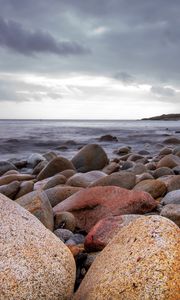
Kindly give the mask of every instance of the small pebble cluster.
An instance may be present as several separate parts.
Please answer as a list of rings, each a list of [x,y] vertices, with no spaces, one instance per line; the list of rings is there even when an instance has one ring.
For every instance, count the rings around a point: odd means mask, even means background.
[[[157,154],[152,156],[148,151],[143,149],[136,154],[130,146],[124,146],[115,151],[115,157],[110,160],[102,147],[98,144],[90,144],[85,146],[70,160],[53,152],[43,154],[35,153],[29,156],[27,160],[5,161],[0,161],[0,183],[1,253],[0,282],[1,288],[0,299],[33,299],[89,299],[121,299],[126,300],[141,299],[176,300],[180,299],[180,168],[180,140],[176,139],[176,143],[165,145]],[[116,138],[109,135],[105,138],[112,142],[116,142]],[[99,139],[104,141],[105,137]]]

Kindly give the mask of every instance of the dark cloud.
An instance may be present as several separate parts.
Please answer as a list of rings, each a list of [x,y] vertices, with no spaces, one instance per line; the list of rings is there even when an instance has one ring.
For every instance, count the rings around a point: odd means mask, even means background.
[[[33,32],[23,28],[19,23],[12,21],[6,21],[1,16],[0,21],[0,46],[5,47],[11,48],[10,49],[26,55],[31,55],[36,53],[43,52],[53,53],[59,55],[77,55],[86,54],[90,52],[87,48],[75,42],[65,41],[58,42],[50,33],[41,31],[40,30]]]

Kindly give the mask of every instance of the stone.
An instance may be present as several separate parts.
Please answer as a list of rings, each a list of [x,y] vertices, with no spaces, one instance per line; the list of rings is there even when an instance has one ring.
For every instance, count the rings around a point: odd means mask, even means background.
[[[102,147],[96,144],[90,144],[85,146],[73,157],[72,162],[78,172],[88,172],[94,170],[99,170],[104,168],[108,163],[108,159],[106,154]]]
[[[66,241],[66,245],[71,245],[72,243],[72,246],[75,242],[76,245],[80,244],[84,244],[85,239],[84,235],[77,233],[75,234],[74,235],[70,237],[70,239]]]
[[[0,186],[8,184],[14,181],[21,181],[30,180],[34,179],[34,176],[33,175],[19,174],[10,174],[12,175],[1,176],[0,179]]]
[[[34,182],[32,181],[23,181],[20,185],[19,190],[15,197],[15,199],[17,199],[33,191],[34,186]]]
[[[61,228],[70,230],[70,231],[74,232],[74,231],[76,227],[76,220],[74,216],[74,215],[69,212],[60,212],[56,214],[54,220],[54,225],[55,229]]]
[[[133,153],[135,154],[132,153],[128,158],[127,160],[130,161],[135,161],[133,162],[138,161],[140,161],[138,160],[145,158],[141,155],[137,154]]]
[[[0,161],[0,176],[1,176],[5,173],[10,170],[16,170],[18,169],[14,166],[15,165],[7,161]]]
[[[53,231],[54,225],[54,221],[52,208],[47,196],[44,192],[39,193],[39,192],[34,191],[32,192],[27,194],[19,198],[15,201],[17,203],[26,209],[35,216],[42,222],[45,227],[52,231]]]
[[[175,155],[178,155],[176,154],[180,152],[180,145],[178,146],[177,146],[174,148],[172,153]]]
[[[169,204],[165,206],[164,206],[162,210],[161,211],[160,215],[169,219],[173,221],[176,225],[180,227],[180,204]]]
[[[162,197],[161,203],[162,205],[175,204],[180,204],[180,189],[173,191],[167,193],[163,199]]]
[[[125,171],[121,171],[119,172],[115,172],[94,182],[90,185],[91,187],[96,186],[117,186],[128,189],[132,189],[135,186],[136,182],[136,178],[134,174],[130,172]]]
[[[155,170],[156,168],[156,163],[154,162],[150,162],[146,164],[145,165],[148,171],[149,170]]]
[[[167,188],[167,192],[169,192],[180,189],[180,175],[168,175],[170,176],[165,176],[158,179],[163,182],[165,183],[163,184],[165,184]]]
[[[164,156],[157,164],[157,168],[163,167],[167,167],[171,169],[175,167],[180,165],[180,158],[178,156],[171,154]]]
[[[65,184],[67,179],[66,178],[64,175],[61,174],[57,174],[55,175],[48,180],[43,187],[43,190],[49,189],[54,187],[58,185]]]
[[[157,178],[168,175],[174,175],[174,174],[173,170],[167,167],[159,167],[161,168],[157,168],[153,173],[154,178]]]
[[[69,178],[75,174],[76,174],[76,171],[71,169],[66,169],[68,170],[65,170],[59,173],[60,174],[64,176],[68,179]]]
[[[137,163],[130,169],[128,170],[132,172],[136,175],[139,175],[140,174],[148,172],[147,171],[147,169],[145,165],[141,163]]]
[[[45,160],[45,159],[41,154],[37,153],[34,153],[30,155],[27,160],[27,164],[31,167],[33,168],[40,162]]]
[[[128,300],[145,299],[172,300],[179,299],[180,287],[180,254],[179,250],[180,238],[180,230],[174,223],[167,219],[159,216],[140,217],[121,230],[97,257],[91,266],[72,300],[79,300],[83,299],[90,300],[99,299],[97,300],[111,299]]]
[[[52,207],[56,206],[58,204],[67,198],[74,194],[83,189],[84,188],[79,187],[63,186],[64,187],[59,186],[58,188],[57,186],[44,191],[46,194],[47,195]]]
[[[72,237],[73,237],[73,234],[70,230],[66,229],[56,229],[54,232],[55,235],[63,242],[64,242],[64,243]]]
[[[164,156],[172,153],[172,149],[170,148],[165,147],[162,149],[161,150],[159,153],[160,156]]]
[[[137,218],[141,216],[142,215],[122,215],[118,216],[113,216],[102,219],[94,225],[90,231],[87,235],[84,243],[86,251],[90,252],[93,251],[101,251],[113,238],[123,227],[128,225],[131,222]]]
[[[137,183],[133,189],[137,191],[144,191],[148,193],[155,199],[162,196],[166,193],[167,189],[165,184],[161,181],[156,179],[146,179],[148,180],[144,180],[138,183]]]
[[[118,140],[116,136],[113,136],[109,134],[105,135],[104,135],[99,138],[99,141],[102,142],[118,142]]]
[[[37,175],[47,166],[48,162],[49,161],[44,160],[44,161],[39,162],[39,164],[34,168],[32,173],[33,175]]]
[[[20,182],[18,181],[14,181],[9,184],[0,186],[0,193],[6,196],[11,199],[15,199],[14,198],[18,192],[20,186]]]
[[[176,166],[178,167],[175,167],[172,169],[175,175],[180,175],[180,166]]]
[[[70,186],[81,187],[87,187],[92,183],[98,180],[98,179],[105,178],[103,177],[107,176],[104,172],[100,171],[89,171],[91,172],[83,173],[77,173],[75,174],[67,180],[66,184]]]
[[[180,144],[180,139],[179,139],[175,137],[171,137],[166,139],[162,142],[164,143],[167,144]]]
[[[42,169],[42,170],[37,177],[37,181],[42,180],[46,178],[51,177],[56,174],[64,170],[69,169],[74,169],[74,167],[72,163],[67,159],[63,157],[57,157],[53,159]]]
[[[2,195],[0,195],[0,214],[1,224],[0,228],[1,260],[0,277],[1,295],[1,299],[24,300],[22,299],[34,300],[51,299],[55,300],[64,299],[70,299],[72,295],[75,279],[75,264],[74,259],[68,248],[51,232],[42,225],[37,218],[36,218],[21,206]]]
[[[94,261],[96,257],[100,254],[100,251],[95,252],[89,253],[87,255],[86,261],[85,259],[84,266],[87,271],[88,270]]]
[[[127,170],[131,169],[134,165],[134,162],[128,161],[126,161],[122,163],[121,171],[122,170]]]
[[[119,171],[120,167],[121,166],[117,163],[115,162],[111,162],[101,170],[103,171],[103,172],[108,175],[113,174],[111,173],[115,172]]]
[[[124,155],[130,153],[131,151],[131,147],[126,146],[119,148],[116,152],[116,154],[120,155]]]
[[[149,173],[143,173],[139,175],[136,175],[136,184],[142,181],[149,179],[154,179],[152,175]]]
[[[43,155],[43,156],[48,162],[57,157],[57,154],[55,152],[51,151],[49,152],[48,152],[44,154]]]
[[[132,191],[122,188],[114,186],[98,186],[84,189],[71,196],[60,203],[53,208],[54,214],[64,211],[68,211],[72,213],[75,217],[77,222],[77,227],[84,230],[89,231],[100,219],[114,215],[129,214],[140,214],[152,211],[157,206],[158,202],[153,199],[150,194],[144,192],[138,191]]]

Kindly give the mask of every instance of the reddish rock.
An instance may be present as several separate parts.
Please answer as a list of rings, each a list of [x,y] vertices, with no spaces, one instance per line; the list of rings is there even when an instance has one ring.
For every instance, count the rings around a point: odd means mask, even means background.
[[[122,228],[127,225],[132,221],[141,216],[142,215],[123,215],[113,217],[115,216],[105,218],[101,220],[97,223],[95,225],[90,231],[86,237],[84,245],[85,245],[85,249],[89,252],[94,251],[99,251],[103,249],[109,242],[119,231]]]
[[[106,154],[102,147],[96,144],[90,144],[85,146],[73,157],[72,162],[78,172],[87,172],[93,170],[99,170],[105,167],[108,163],[108,159]]]
[[[62,186],[63,187],[58,186],[60,187],[49,188],[51,189],[45,190],[45,191],[52,206],[53,207],[57,205],[57,204],[61,202],[75,193],[83,189],[80,187]]]
[[[150,194],[140,191],[131,191],[119,187],[111,186],[101,187],[97,187],[87,188],[71,196],[54,207],[53,210],[55,214],[59,212],[66,211],[72,212],[76,218],[78,227],[89,231],[100,219],[114,215],[131,214],[141,214],[152,211],[157,205],[159,203],[153,199]]]
[[[37,177],[37,180],[42,180],[46,178],[51,177],[56,174],[64,170],[69,169],[74,169],[74,167],[72,163],[67,159],[63,157],[57,157],[53,159],[52,159],[42,170]]]

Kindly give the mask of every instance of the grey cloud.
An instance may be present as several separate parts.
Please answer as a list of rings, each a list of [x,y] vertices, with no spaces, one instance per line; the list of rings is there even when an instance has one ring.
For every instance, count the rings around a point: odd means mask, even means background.
[[[121,81],[123,84],[131,84],[135,82],[135,78],[131,75],[129,73],[125,72],[123,72],[119,71],[115,73],[113,77],[114,78]]]
[[[33,32],[25,29],[18,23],[13,21],[7,21],[0,17],[0,46],[9,48],[17,52],[27,55],[32,55],[40,52],[45,53],[47,52],[59,55],[78,55],[90,53],[90,50],[76,42],[64,41],[59,42],[49,33],[38,30]]]
[[[151,93],[152,93],[158,96],[169,97],[174,97],[176,95],[176,91],[172,88],[166,87],[156,86],[152,86],[151,89]]]

